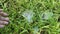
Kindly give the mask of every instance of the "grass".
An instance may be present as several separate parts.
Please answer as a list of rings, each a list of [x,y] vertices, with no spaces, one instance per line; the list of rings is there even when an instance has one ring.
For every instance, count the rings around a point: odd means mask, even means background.
[[[0,29],[0,34],[60,34],[60,0],[0,0],[0,6],[1,8],[4,9],[4,12],[8,13],[9,14],[10,21],[9,24],[5,26],[4,28]],[[28,22],[28,20],[24,16],[22,16],[22,13],[24,13],[25,10],[27,12],[26,10],[30,11],[29,10],[32,10],[32,12],[34,12],[34,14],[33,17],[31,18],[32,19],[32,22]],[[46,12],[46,15],[42,13]],[[46,19],[46,17],[49,19]],[[49,15],[48,13],[50,13]],[[54,14],[52,15],[52,13]],[[44,17],[43,16],[44,15]],[[29,12],[30,13],[30,12]],[[43,14],[43,15],[42,14]],[[48,14],[48,15],[47,14]],[[41,16],[42,15],[42,16]],[[52,16],[51,15],[52,15]],[[44,18],[44,19],[43,19]]]

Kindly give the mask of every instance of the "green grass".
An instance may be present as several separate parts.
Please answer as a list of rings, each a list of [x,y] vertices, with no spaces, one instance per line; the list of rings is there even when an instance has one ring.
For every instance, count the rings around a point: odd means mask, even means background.
[[[10,21],[9,24],[4,27],[5,28],[0,29],[0,33],[3,34],[60,34],[60,20],[59,22],[60,18],[59,20],[60,16],[60,0],[0,0],[0,7],[5,10],[3,11],[9,14]],[[28,20],[23,16],[22,15],[23,12],[27,10],[33,10],[31,11],[35,13],[34,14],[32,18],[31,17],[32,21],[33,22],[28,22]],[[47,15],[47,18],[49,19],[42,19],[42,15],[45,11],[47,13],[52,12],[52,13]],[[53,16],[51,16],[52,14],[53,12]],[[46,17],[46,16],[45,15],[45,17]]]

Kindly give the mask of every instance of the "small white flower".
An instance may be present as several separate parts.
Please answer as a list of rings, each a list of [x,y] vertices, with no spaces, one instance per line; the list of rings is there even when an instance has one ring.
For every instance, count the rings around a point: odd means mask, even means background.
[[[33,21],[32,18],[34,14],[32,10],[27,10],[22,13],[23,18],[24,16],[25,18],[28,22],[32,22]]]

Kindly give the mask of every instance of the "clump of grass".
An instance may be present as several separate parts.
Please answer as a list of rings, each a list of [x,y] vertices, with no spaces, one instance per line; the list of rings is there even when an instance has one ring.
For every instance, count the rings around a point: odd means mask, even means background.
[[[8,13],[9,14],[9,18],[10,18],[9,24],[5,26],[4,28],[0,29],[0,32],[1,34],[32,34],[37,32],[37,34],[41,34],[41,32],[43,30],[43,28],[46,28],[46,31],[44,30],[44,32],[48,32],[48,34],[60,34],[60,31],[59,30],[60,30],[60,21],[59,21],[59,16],[60,16],[60,8],[59,7],[60,7],[60,0],[0,0],[0,6],[1,8],[4,9],[4,12]],[[33,22],[31,24],[28,24],[28,22]],[[42,17],[43,17],[44,20],[42,20]],[[43,15],[45,16],[43,17]],[[35,26],[37,26],[36,28]],[[28,9],[28,10],[25,10]],[[34,15],[33,15],[34,12]],[[33,32],[34,29],[34,32]],[[47,10],[49,10],[47,11]],[[28,14],[26,15],[26,14]],[[29,15],[27,16],[27,15]],[[29,21],[27,22],[27,21]],[[46,34],[44,33],[44,34]],[[23,14],[22,14],[23,13]],[[42,16],[41,16],[42,15]]]

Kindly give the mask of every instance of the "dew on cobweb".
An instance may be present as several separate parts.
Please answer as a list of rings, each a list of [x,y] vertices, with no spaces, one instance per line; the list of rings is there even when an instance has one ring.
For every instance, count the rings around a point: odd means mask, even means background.
[[[34,30],[33,33],[33,34],[37,34],[39,30],[38,26],[36,26],[32,29]]]
[[[33,20],[32,21],[33,14],[34,16],[33,10],[27,10],[23,12],[22,15],[28,22],[32,22]]]
[[[46,11],[42,13],[42,19],[45,19],[46,20],[52,17],[53,16],[53,12],[50,12]]]

